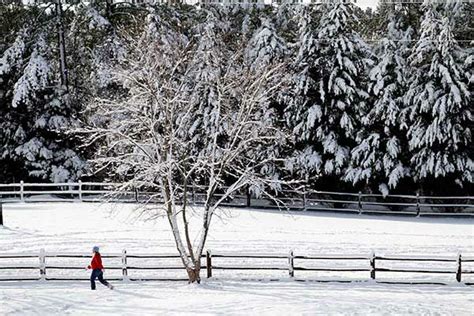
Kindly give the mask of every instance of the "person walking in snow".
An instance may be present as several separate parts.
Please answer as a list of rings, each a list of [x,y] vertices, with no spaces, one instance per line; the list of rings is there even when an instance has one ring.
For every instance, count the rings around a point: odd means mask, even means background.
[[[95,279],[98,279],[100,283],[101,283],[109,288],[109,289],[113,289],[113,286],[109,283],[103,278],[103,274],[104,266],[103,268],[101,257],[98,246],[94,246],[92,250],[93,251],[93,255],[92,260],[90,265],[88,265],[87,269],[92,269],[92,272],[90,278],[91,285],[91,289],[94,290],[96,289]]]

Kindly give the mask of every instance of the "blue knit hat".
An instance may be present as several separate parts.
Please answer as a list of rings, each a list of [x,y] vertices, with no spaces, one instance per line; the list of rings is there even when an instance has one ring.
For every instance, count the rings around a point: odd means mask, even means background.
[[[93,252],[99,252],[99,247],[98,246],[94,246],[92,249]]]

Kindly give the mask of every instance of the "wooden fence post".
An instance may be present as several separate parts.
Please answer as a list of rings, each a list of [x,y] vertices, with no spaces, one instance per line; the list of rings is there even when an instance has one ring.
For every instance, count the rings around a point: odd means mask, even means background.
[[[122,281],[128,281],[128,277],[127,262],[127,253],[125,249],[122,252]]]
[[[45,281],[46,279],[46,266],[45,251],[42,247],[40,250],[39,259],[40,278],[41,281]]]
[[[0,226],[3,226],[4,225],[3,216],[3,204],[4,203],[0,202]]]
[[[82,182],[80,179],[78,182],[78,192],[79,200],[82,201]]]
[[[195,187],[193,184],[192,189],[192,205],[196,205],[196,200],[195,191]]]
[[[461,282],[462,280],[462,259],[461,254],[459,254],[457,260],[457,267],[456,278],[457,282]]]
[[[246,206],[249,207],[251,206],[251,199],[250,186],[247,186],[246,193],[247,199]]]
[[[212,276],[212,255],[210,250],[207,250],[206,255],[206,262],[207,274],[207,278],[211,278]]]
[[[420,205],[419,194],[417,191],[416,198],[416,208],[417,212],[416,216],[419,217],[420,215]]]
[[[290,250],[288,258],[289,268],[289,277],[292,278],[294,277],[294,255],[293,250]]]
[[[359,215],[362,214],[362,208],[361,195],[361,191],[359,191],[358,194],[358,211]]]
[[[134,190],[134,194],[135,202],[137,202],[138,204],[139,200],[139,192],[137,187],[135,187]]]
[[[307,200],[306,191],[306,187],[304,187],[304,190],[302,196],[302,208],[305,212],[307,209]]]
[[[370,276],[372,280],[375,280],[376,278],[376,257],[374,252],[372,252],[370,259]]]
[[[24,182],[22,179],[20,182],[20,199],[23,203],[24,199]]]

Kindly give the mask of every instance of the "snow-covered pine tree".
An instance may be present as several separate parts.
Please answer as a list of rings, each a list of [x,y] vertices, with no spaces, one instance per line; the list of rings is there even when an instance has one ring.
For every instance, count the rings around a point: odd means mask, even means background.
[[[45,97],[43,95],[39,96],[41,91],[43,91],[50,87],[51,79],[51,67],[48,61],[43,57],[47,49],[45,40],[42,35],[40,35],[22,75],[15,84],[13,93],[12,106],[16,108],[23,105],[29,106],[33,106],[35,102]]]
[[[290,91],[290,95],[285,98],[290,103],[286,111],[287,121],[293,130],[299,150],[296,157],[293,161],[300,165],[313,166],[313,170],[318,168],[322,161],[322,171],[327,175],[337,175],[342,173],[347,163],[351,150],[355,142],[355,135],[358,130],[360,116],[364,111],[368,95],[366,91],[367,73],[368,67],[371,63],[371,53],[369,47],[352,28],[357,19],[353,13],[352,4],[341,2],[327,4],[321,20],[316,31],[312,22],[310,12],[306,13],[302,20],[300,40],[299,42],[300,50],[297,60],[298,73],[294,80],[294,86]]]
[[[72,39],[67,42],[68,46],[71,82],[74,82],[72,95],[83,103],[83,99],[88,99],[91,95],[104,94],[112,95],[120,92],[120,88],[114,85],[111,79],[111,68],[122,59],[126,53],[123,42],[123,38],[118,35],[117,31],[110,21],[103,16],[93,7],[85,7],[78,11],[69,29],[68,38]]]
[[[471,42],[474,38],[474,2],[470,1],[456,0],[449,0],[444,3],[443,9],[447,18],[448,17],[452,21],[453,25],[453,30],[456,40],[458,40],[458,44],[463,48],[470,49],[474,49]]]
[[[17,78],[17,73],[20,72],[24,63],[24,56],[26,53],[26,48],[25,41],[28,35],[26,30],[22,30],[17,36],[14,42],[4,52],[0,59],[0,97],[2,106],[0,110],[6,110],[8,102],[7,103],[7,98],[11,97],[13,90],[14,82]]]
[[[76,125],[75,114],[68,106],[68,101],[62,90],[55,85],[54,77],[58,72],[58,66],[48,59],[50,48],[43,34],[39,34],[22,76],[15,82],[11,106],[15,109],[15,124],[18,126],[16,144],[12,158],[22,161],[32,177],[47,180],[53,182],[63,182],[76,180],[80,177],[84,166],[84,162],[77,153],[74,147],[74,142],[70,141],[64,133]]]
[[[19,129],[18,125],[12,116],[12,112],[11,101],[13,93],[13,87],[22,70],[26,53],[26,46],[25,41],[28,35],[27,30],[22,30],[16,37],[15,41],[4,51],[0,59],[0,149],[0,162],[3,167],[0,171],[0,181],[8,181],[13,178],[14,174],[9,174],[15,169],[18,177],[25,175],[20,172],[21,168],[15,167],[15,163],[11,158],[18,140],[23,134],[22,129]]]
[[[296,51],[294,55],[294,60],[290,66],[292,74],[290,89],[282,91],[280,95],[280,102],[287,106],[284,110],[284,118],[286,122],[286,126],[293,131],[293,135],[286,160],[286,169],[290,172],[298,175],[304,178],[309,178],[319,173],[321,164],[321,155],[315,148],[316,135],[313,132],[313,128],[316,121],[311,105],[313,93],[311,92],[317,89],[317,84],[313,69],[316,62],[317,55],[315,54],[317,43],[315,38],[317,30],[317,23],[314,19],[314,7],[301,5],[295,9],[299,14],[298,24],[299,32],[299,37],[295,47]]]
[[[193,145],[186,149],[187,159],[191,162],[208,160],[210,156],[222,156],[224,152],[212,152],[214,139],[218,135],[218,147],[226,143],[232,136],[228,129],[231,124],[223,121],[223,104],[241,101],[230,96],[240,91],[229,91],[221,85],[230,77],[240,78],[246,73],[260,70],[264,71],[276,64],[277,57],[263,60],[258,64],[247,63],[243,57],[244,53],[242,47],[238,47],[236,52],[223,41],[229,36],[226,31],[227,22],[220,20],[213,12],[208,11],[206,19],[196,27],[195,37],[197,41],[188,73],[189,86],[193,87],[190,91],[190,104],[191,114],[187,117],[190,121],[184,121],[184,116],[182,124],[192,126],[186,131],[190,138],[189,143]],[[245,155],[256,157],[264,157],[269,163],[260,165],[262,176],[278,179],[278,173],[270,161],[278,159],[278,142],[286,140],[283,136],[275,139],[274,146],[262,146],[248,147]],[[272,125],[275,118],[273,109],[269,108],[270,100],[261,103],[261,113],[259,117],[263,124]],[[208,175],[196,171],[193,177],[204,181],[209,181]],[[263,189],[255,184],[251,188],[257,192]],[[229,181],[237,180],[231,174],[227,175]],[[276,77],[271,84],[277,85],[280,77]],[[258,58],[264,58],[261,54]]]
[[[181,24],[179,13],[175,7],[158,7],[154,9],[151,9],[146,19],[147,30],[141,40],[148,40],[157,39],[165,45],[170,45],[172,42],[177,41],[181,44],[186,44],[189,40],[184,32],[179,32],[177,29]]]
[[[392,14],[398,14],[403,11],[403,20],[406,28],[410,27],[413,31],[413,37],[417,36],[421,19],[423,14],[420,1],[392,0],[380,0],[377,7],[376,18],[378,26],[375,34],[377,38],[382,38],[385,34],[387,22]]]
[[[363,125],[357,136],[357,146],[351,151],[351,163],[345,174],[345,180],[354,184],[364,181],[372,187],[377,187],[384,195],[388,194],[389,188],[394,189],[401,178],[409,175],[409,169],[405,163],[406,147],[406,132],[400,129],[400,114],[404,106],[404,96],[406,92],[408,70],[406,61],[410,51],[412,29],[404,25],[404,11],[400,10],[391,12],[387,26],[386,36],[381,39],[375,51],[378,57],[377,62],[370,72],[369,92],[373,106],[369,107],[367,114],[363,116],[361,121]]]
[[[302,7],[307,5],[295,4],[294,1],[288,0],[282,0],[276,9],[275,8],[273,13],[274,19],[274,24],[280,36],[286,40],[289,46],[293,44],[294,39],[298,37],[298,21],[299,13]]]
[[[472,97],[474,94],[474,44],[474,40],[472,41],[471,42],[471,47],[466,49],[467,55],[466,62],[465,60],[465,65],[466,73],[468,77],[468,83],[469,91],[471,99],[471,105],[472,103]],[[472,146],[468,146],[467,150],[467,154],[472,160],[474,156],[474,146],[470,145]],[[467,123],[470,125],[468,125],[471,132],[474,130],[474,120],[470,120],[472,121]],[[472,112],[472,104],[471,106],[471,114]]]
[[[23,56],[25,52],[25,39],[27,36],[27,31],[23,30],[17,36],[15,40],[11,46],[7,48],[0,59],[0,83],[2,83],[2,96],[6,92],[4,91],[6,78],[14,69],[18,69],[23,63]]]
[[[283,59],[287,52],[288,51],[287,46],[283,38],[279,36],[270,18],[266,17],[261,17],[261,26],[257,29],[247,45],[245,54],[246,62],[254,68],[263,67]]]
[[[188,124],[192,127],[186,131],[194,144],[193,148],[187,148],[193,151],[192,155],[198,155],[206,147],[209,136],[215,133],[222,133],[222,131],[214,129],[217,127],[222,128],[222,126],[216,126],[215,121],[219,114],[219,94],[217,82],[226,70],[231,57],[224,42],[222,37],[223,33],[219,26],[219,22],[212,11],[207,11],[205,20],[195,28],[197,42],[192,61],[190,64],[188,79],[193,89],[190,90],[190,107],[192,110],[192,115],[187,117],[193,122],[183,122],[183,124]]]
[[[472,132],[470,128],[473,120],[472,111],[472,100],[468,86],[469,74],[471,70],[464,68],[466,57],[454,37],[452,21],[446,16],[441,15],[439,11],[440,4],[425,1],[424,6],[425,13],[421,26],[421,35],[409,59],[412,72],[408,91],[405,99],[407,107],[406,112],[408,118],[405,126],[408,130],[409,148],[412,155],[411,162],[415,179],[420,181],[439,178],[451,179],[461,186],[463,182],[473,182],[474,162],[468,154],[469,147],[472,146]]]
[[[9,70],[9,81],[15,84],[6,86],[12,86],[11,90],[5,95],[2,120],[6,121],[2,125],[2,158],[12,164],[16,164],[23,170],[27,171],[27,176],[56,182],[60,182],[77,179],[81,174],[84,162],[71,147],[73,143],[62,133],[75,124],[74,112],[66,104],[66,99],[62,97],[62,91],[54,85],[54,75],[58,73],[54,63],[49,58],[50,49],[44,33],[31,36],[29,42],[34,44],[27,46],[19,40],[4,54],[5,60],[11,59],[3,70]],[[21,59],[19,51],[24,51]],[[11,58],[15,54],[16,62]],[[16,69],[15,73],[11,72]]]

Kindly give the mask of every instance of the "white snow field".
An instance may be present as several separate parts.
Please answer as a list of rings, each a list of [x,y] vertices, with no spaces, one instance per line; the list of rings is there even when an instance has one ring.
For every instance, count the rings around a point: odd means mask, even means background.
[[[366,282],[369,278],[368,272],[311,272],[295,271],[295,280],[358,280],[363,282],[341,283],[300,282],[288,278],[288,271],[244,271],[215,270],[213,278],[207,280],[203,271],[203,284],[191,285],[178,281],[130,282],[114,281],[117,290],[110,291],[99,284],[97,292],[89,291],[89,283],[80,281],[0,281],[0,315],[138,315],[176,314],[283,315],[474,315],[474,287],[456,283],[454,262],[442,263],[420,263],[416,267],[449,269],[453,274],[402,274],[377,272],[377,280],[407,280],[444,282],[448,285],[407,285]],[[460,251],[463,256],[474,256],[474,223],[473,219],[413,218],[382,217],[302,212],[261,211],[244,209],[227,209],[222,216],[213,221],[207,246],[214,253],[260,253],[287,254],[291,248],[296,255],[345,254],[368,256],[373,250],[377,255],[418,255],[455,258]],[[5,227],[0,228],[0,253],[38,253],[41,248],[51,253],[68,252],[89,254],[92,245],[99,245],[103,254],[120,252],[125,248],[129,254],[154,253],[177,253],[165,217],[145,223],[135,218],[132,204],[61,203],[4,204]],[[287,260],[238,260],[214,258],[213,265],[288,265]],[[368,261],[346,262],[312,262],[295,259],[296,266],[368,266]],[[177,277],[186,277],[183,271],[145,271],[130,271],[129,275]],[[86,270],[59,270],[49,269],[47,275],[88,277]],[[38,270],[0,270],[0,278],[6,276],[38,276]],[[104,258],[106,277],[120,277],[121,270],[107,270],[107,266],[119,265],[120,261]],[[0,265],[37,263],[38,259],[0,259]],[[89,259],[72,259],[66,263],[82,266],[87,266]],[[463,275],[463,282],[473,282],[473,276]],[[474,270],[474,265],[466,263],[463,269]],[[157,264],[161,263],[143,260],[139,264]],[[406,263],[388,263],[387,266]]]

